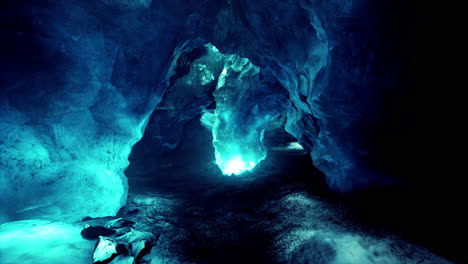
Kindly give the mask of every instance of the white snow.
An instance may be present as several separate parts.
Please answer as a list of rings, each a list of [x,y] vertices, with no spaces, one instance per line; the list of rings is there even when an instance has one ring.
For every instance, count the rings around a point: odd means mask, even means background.
[[[54,222],[42,220],[26,220],[22,221],[10,222],[0,225],[0,262],[3,264],[59,264],[87,264],[92,263],[92,257],[95,241],[91,241],[83,239],[80,234],[82,227],[78,225],[74,225],[60,222]]]

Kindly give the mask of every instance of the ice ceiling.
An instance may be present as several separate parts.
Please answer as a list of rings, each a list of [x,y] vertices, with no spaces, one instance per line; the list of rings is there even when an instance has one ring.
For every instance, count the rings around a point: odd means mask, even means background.
[[[392,88],[395,69],[371,67],[393,59],[381,47],[390,47],[395,44],[376,29],[374,38],[362,38],[372,28],[381,26],[376,14],[368,12],[366,0],[349,1],[339,0],[324,1],[306,0],[273,1],[269,0],[194,1],[180,0],[143,0],[93,1],[72,0],[68,1],[39,1],[15,9],[14,13],[2,14],[5,23],[15,26],[3,34],[6,47],[2,52],[6,67],[2,68],[0,105],[0,222],[38,217],[56,220],[78,220],[85,216],[95,217],[115,214],[126,201],[128,185],[124,173],[133,145],[143,137],[151,113],[158,107],[171,109],[170,130],[161,135],[163,144],[154,148],[174,148],[182,136],[180,128],[197,117],[212,134],[216,163],[225,175],[239,175],[254,168],[267,157],[267,149],[263,142],[266,126],[280,116],[287,116],[284,128],[311,155],[314,165],[325,173],[330,187],[340,191],[347,191],[381,181],[380,165],[369,157],[375,157],[367,139],[372,138],[374,121],[379,119],[381,95]],[[386,23],[399,23],[392,16]]]

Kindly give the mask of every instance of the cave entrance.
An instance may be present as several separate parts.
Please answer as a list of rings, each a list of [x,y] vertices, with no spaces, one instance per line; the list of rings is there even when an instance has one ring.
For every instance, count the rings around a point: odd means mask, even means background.
[[[235,55],[224,55],[212,44],[191,48],[183,46],[175,56],[168,75],[168,88],[161,102],[152,114],[142,139],[135,145],[129,158],[130,164],[125,173],[133,190],[156,189],[170,193],[182,192],[184,193],[197,192],[214,185],[244,182],[274,174],[300,174],[309,175],[314,170],[310,157],[293,137],[284,131],[286,119],[284,104],[287,98],[287,92],[280,84],[265,76],[261,69],[246,59]]]

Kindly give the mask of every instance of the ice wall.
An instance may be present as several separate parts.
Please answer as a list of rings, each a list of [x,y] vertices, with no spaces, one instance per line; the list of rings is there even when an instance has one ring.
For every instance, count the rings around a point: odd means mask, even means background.
[[[0,121],[0,221],[30,218],[43,218],[53,220],[77,220],[87,216],[95,217],[115,214],[126,201],[128,185],[123,171],[128,165],[128,157],[134,144],[142,137],[149,115],[160,100],[164,87],[160,82],[167,70],[169,60],[176,45],[177,22],[165,19],[168,14],[166,9],[150,10],[148,5],[127,7],[127,3],[116,8],[99,1],[71,1],[55,3],[45,1],[11,6],[2,17],[10,30],[1,37],[7,48],[0,53],[6,62],[2,64]],[[165,32],[175,32],[161,38]]]
[[[390,96],[398,97],[405,94],[405,87],[399,80],[405,60],[398,51],[408,26],[403,11],[405,7],[399,1],[378,3],[366,0],[350,1],[324,1],[304,0],[274,1],[262,0],[256,1],[238,0],[229,2],[228,7],[222,9],[214,16],[209,18],[208,26],[202,29],[202,34],[224,53],[234,53],[249,59],[263,70],[274,76],[289,93],[288,121],[285,129],[300,141],[310,152],[315,166],[326,174],[329,185],[336,190],[348,191],[374,184],[389,184],[383,172],[388,155],[383,148],[392,147],[382,139],[386,136],[390,143],[398,141],[389,128],[398,125],[396,120],[383,120],[389,108]]]
[[[264,151],[261,142],[262,129],[273,108],[287,112],[288,120],[285,128],[310,152],[315,165],[326,174],[330,186],[338,190],[346,191],[382,181],[380,170],[385,167],[384,160],[375,147],[380,131],[387,128],[379,124],[385,95],[397,95],[395,77],[399,72],[400,59],[393,55],[400,36],[396,33],[405,22],[387,10],[385,4],[374,5],[372,1],[259,0],[203,1],[190,0],[52,1],[6,3],[0,16],[6,29],[1,35],[5,48],[1,50],[0,169],[2,221],[40,216],[51,219],[78,219],[86,215],[97,216],[115,213],[125,201],[127,186],[123,171],[128,164],[127,158],[133,145],[140,139],[149,116],[163,96],[182,74],[171,75],[171,66],[184,49],[184,43],[189,43],[191,50],[211,42],[221,53],[248,59],[255,67],[236,70],[233,63],[225,65],[226,77],[232,79],[214,93],[217,101],[226,96],[237,102],[229,105],[220,103],[215,130],[216,140],[232,143],[234,138],[254,136],[258,149],[252,150],[254,163],[262,159]],[[207,87],[218,81],[219,74],[207,72],[203,65],[190,65],[204,83],[192,84]],[[251,164],[224,152],[223,146],[215,143],[220,160],[233,160],[236,165]],[[231,83],[249,92],[245,94],[229,95]],[[288,91],[288,99],[279,101],[267,98]],[[221,109],[228,114],[236,122],[224,122]],[[250,76],[248,85],[256,89],[244,89],[244,76]],[[180,134],[168,135],[174,143]]]
[[[148,154],[157,159],[163,159],[159,156],[180,147],[183,137],[187,137],[195,131],[188,131],[187,124],[193,120],[199,118],[202,124],[209,129],[212,136],[215,160],[222,173],[226,175],[239,175],[246,171],[250,171],[260,162],[266,158],[267,150],[263,142],[264,131],[268,124],[282,113],[286,90],[264,78],[260,68],[254,65],[247,59],[234,54],[221,54],[217,48],[210,44],[200,45],[204,42],[189,41],[184,43],[176,49],[167,75],[165,79],[168,84],[164,97],[151,118],[145,139],[145,145],[151,144]],[[191,164],[190,160],[185,160],[181,157],[173,157],[171,163],[203,167],[207,164]],[[190,143],[186,142],[184,148],[190,147]],[[135,173],[137,168],[131,168]],[[158,175],[158,170],[152,172]],[[145,151],[138,147],[138,151]]]
[[[216,162],[222,173],[229,176],[238,175],[254,169],[256,165],[267,157],[267,149],[263,142],[265,130],[269,123],[280,115],[282,110],[281,93],[276,91],[260,80],[260,68],[252,64],[248,59],[235,55],[224,55],[224,68],[217,78],[216,89],[213,93],[216,107],[212,113],[206,111],[200,120],[212,130],[213,142],[215,153]],[[211,45],[211,49],[217,49]]]

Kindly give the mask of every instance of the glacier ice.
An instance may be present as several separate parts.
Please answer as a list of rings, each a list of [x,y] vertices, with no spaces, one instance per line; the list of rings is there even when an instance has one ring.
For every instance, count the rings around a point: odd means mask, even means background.
[[[184,124],[200,114],[200,106],[208,106],[213,95],[217,105],[215,109],[208,109],[200,120],[212,129],[216,162],[226,174],[238,174],[252,169],[265,158],[266,152],[262,139],[264,127],[280,112],[287,112],[286,129],[312,157],[315,166],[325,173],[330,186],[345,191],[376,181],[380,164],[376,165],[370,144],[382,94],[392,83],[392,75],[384,72],[369,73],[371,66],[387,58],[379,48],[383,42],[366,43],[368,27],[376,24],[361,9],[366,3],[337,0],[327,1],[184,1],[119,0],[83,1],[73,0],[46,7],[36,3],[12,17],[31,17],[32,29],[6,33],[6,42],[17,44],[19,52],[6,60],[10,69],[2,73],[2,91],[0,95],[0,135],[1,191],[5,193],[1,198],[0,221],[43,216],[53,219],[78,219],[84,216],[102,216],[116,213],[126,200],[127,184],[123,172],[128,165],[128,156],[133,146],[141,137],[151,114],[156,107],[177,109],[159,120],[175,120],[171,123],[147,133],[162,134],[157,150],[173,149],[179,144]],[[189,64],[183,55],[207,43],[212,43],[219,51],[207,47],[209,55]],[[64,195],[60,189],[74,185],[73,195]],[[96,199],[91,203],[83,203],[86,196]],[[37,202],[33,195],[42,196]],[[213,84],[218,86],[212,94]],[[163,98],[166,104],[158,105]]]
[[[149,8],[154,0],[106,0],[100,0],[103,2],[107,5],[112,6],[110,7],[115,7],[124,9],[129,10],[141,8]]]
[[[390,72],[385,69],[386,61],[398,62],[380,47],[395,48],[398,40],[390,40],[385,36],[388,23],[380,24],[379,13],[372,13],[367,9],[368,1],[347,2],[342,0],[326,1],[288,1],[274,2],[266,0],[257,1],[231,1],[229,6],[224,8],[209,18],[207,24],[199,30],[200,35],[217,47],[223,54],[237,54],[248,59],[287,90],[289,98],[280,104],[286,108],[288,119],[285,129],[294,136],[311,156],[315,166],[326,174],[328,183],[333,189],[346,192],[361,188],[374,184],[386,184],[390,182],[383,173],[384,159],[372,147],[382,132],[380,120],[386,107],[382,105],[383,95],[395,89],[395,74],[393,67]],[[375,35],[371,42],[367,42],[369,32]],[[376,32],[374,27],[383,29]],[[392,20],[398,18],[388,17]]]
[[[93,254],[93,263],[95,264],[99,264],[108,263],[114,259],[118,254],[118,245],[116,241],[110,238],[106,237],[100,236]]]
[[[217,78],[216,88],[213,94],[217,107],[212,111],[205,111],[201,118],[202,123],[212,130],[213,141],[216,163],[223,173],[228,176],[241,174],[254,169],[256,165],[267,157],[267,149],[263,142],[265,130],[269,123],[281,114],[281,106],[278,95],[265,92],[266,85],[260,81],[260,68],[252,64],[248,59],[234,54],[224,56],[224,66]],[[209,48],[219,53],[215,47],[209,44]]]
[[[224,67],[219,77],[214,95],[216,103],[216,108],[214,111],[212,130],[216,162],[223,174],[230,175],[238,175],[246,171],[252,170],[256,165],[266,157],[266,151],[265,146],[261,143],[265,124],[260,122],[259,127],[252,127],[248,126],[248,116],[243,113],[242,108],[249,108],[245,101],[248,99],[246,93],[258,83],[258,78],[259,68],[251,64],[247,59],[235,55],[231,55],[226,58]],[[254,118],[264,119],[254,113]],[[255,111],[255,109],[250,109],[250,111]]]
[[[148,133],[152,136],[151,143],[155,149],[162,152],[175,149],[180,142],[184,132],[184,128],[189,121],[202,114],[200,118],[201,123],[212,132],[215,161],[224,175],[238,175],[251,170],[260,162],[265,159],[267,151],[262,139],[265,129],[271,121],[278,117],[283,109],[281,101],[287,90],[275,90],[275,84],[270,84],[269,80],[265,80],[260,68],[254,65],[247,59],[234,54],[223,54],[211,44],[201,45],[195,41],[184,43],[175,50],[170,68],[165,80],[169,84],[161,102],[156,109],[159,115],[153,115]],[[270,93],[267,89],[275,92]]]
[[[22,221],[11,222],[0,225],[0,258],[2,264],[13,264],[17,263],[32,264],[49,264],[53,263],[74,264],[80,264],[91,263],[95,241],[86,240],[80,236],[81,226],[72,224],[42,220],[24,220]]]
[[[279,114],[287,115],[286,131],[295,137],[298,143],[288,147],[309,153],[315,166],[325,173],[329,186],[340,191],[350,191],[372,184],[385,184],[389,181],[380,176],[390,162],[399,162],[398,157],[391,157],[385,147],[405,149],[405,144],[389,145],[399,139],[391,134],[399,131],[392,120],[383,120],[382,113],[392,100],[406,93],[395,78],[404,72],[397,68],[401,64],[397,49],[405,43],[398,42],[406,32],[406,20],[390,11],[380,12],[390,1],[379,4],[366,0],[346,1],[288,0],[282,1],[260,0],[195,1],[179,0],[81,0],[45,1],[8,1],[7,8],[18,2],[19,10],[0,9],[0,19],[7,29],[2,31],[1,67],[0,76],[0,222],[34,218],[74,221],[86,216],[96,217],[114,215],[126,201],[128,185],[124,174],[132,148],[145,134],[155,138],[151,145],[160,156],[179,147],[189,123],[199,119],[212,133],[216,163],[226,175],[237,175],[253,170],[266,158],[267,150],[262,138],[266,127]],[[305,249],[316,246],[328,251],[334,245],[350,249],[356,256],[337,250],[338,259],[365,262],[359,243],[359,236],[307,233]],[[325,242],[323,236],[333,237]],[[146,132],[148,122],[153,122]]]
[[[36,54],[30,57],[15,54],[7,59],[11,66],[9,71],[2,72],[2,89],[0,93],[0,184],[0,221],[34,218],[43,218],[53,220],[78,220],[86,216],[96,217],[114,215],[126,201],[128,185],[124,173],[132,147],[142,136],[149,117],[161,98],[164,86],[159,84],[167,69],[166,61],[176,46],[175,35],[170,35],[159,42],[157,47],[151,44],[155,39],[145,31],[158,32],[166,30],[166,25],[173,22],[165,20],[165,10],[160,9],[147,21],[155,20],[163,23],[153,22],[141,27],[140,21],[121,13],[106,12],[109,7],[104,5],[88,6],[86,1],[69,1],[45,8],[38,3],[31,3],[30,7],[17,10],[13,19],[32,18],[34,29],[22,35],[7,35],[9,41],[17,41],[17,53]],[[140,64],[136,63],[138,57],[153,58]],[[106,21],[113,20],[116,24],[110,27]],[[171,24],[172,29],[184,24]]]
[[[141,137],[151,113],[163,97],[173,98],[159,108],[180,107],[160,120],[177,120],[159,131],[163,136],[157,148],[170,149],[178,145],[185,122],[200,114],[200,106],[207,106],[213,83],[217,86],[213,94],[217,105],[215,110],[210,109],[201,119],[211,124],[217,163],[227,174],[237,174],[253,169],[267,153],[262,140],[263,129],[278,112],[286,111],[288,116],[286,128],[312,156],[315,166],[325,172],[331,185],[343,190],[353,188],[353,182],[367,182],[363,165],[367,156],[366,148],[352,135],[366,125],[365,113],[372,98],[362,97],[373,85],[347,86],[348,81],[366,80],[361,72],[349,71],[354,65],[348,54],[356,48],[336,33],[346,29],[344,24],[335,22],[351,14],[352,8],[338,0],[327,4],[290,1],[273,4],[267,0],[197,3],[178,1],[156,3],[142,0],[103,1],[93,6],[86,1],[53,2],[46,8],[38,4],[31,15],[36,30],[25,35],[8,33],[7,39],[24,45],[25,53],[32,44],[39,54],[33,63],[23,56],[11,59],[10,71],[5,72],[0,111],[0,135],[1,191],[6,194],[0,198],[2,221],[42,216],[52,219],[78,219],[85,216],[113,215],[125,202],[127,184],[123,172],[128,165],[127,159],[132,147]],[[170,62],[188,50],[201,46],[209,41],[221,51],[208,48],[209,56],[190,64],[190,75],[180,78],[186,69],[181,67],[179,72],[172,72]],[[289,96],[279,101],[277,95],[287,91]],[[352,35],[352,42],[358,44],[359,36]],[[70,191],[70,195],[63,195],[62,187]],[[90,196],[94,202],[83,202]],[[340,13],[334,13],[339,5]]]

